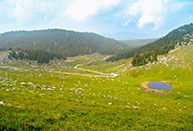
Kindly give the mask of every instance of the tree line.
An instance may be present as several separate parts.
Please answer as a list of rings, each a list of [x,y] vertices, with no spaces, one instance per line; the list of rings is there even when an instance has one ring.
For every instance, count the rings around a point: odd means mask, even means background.
[[[7,49],[5,48],[0,48],[0,51],[7,51]]]
[[[158,55],[162,55],[167,54],[170,50],[174,49],[175,45],[176,44],[168,44],[170,45],[166,45],[162,47],[160,47],[150,51],[146,51],[142,53],[138,54],[137,54],[133,57],[132,64],[134,66],[141,66],[146,64],[151,63],[155,61],[157,61],[157,57]]]
[[[51,53],[41,50],[27,50],[18,49],[14,50],[11,50],[11,51],[8,56],[11,59],[17,59],[21,60],[25,59],[37,61],[39,63],[49,63],[49,61],[55,58],[60,59],[66,60],[66,57],[61,55]]]
[[[44,50],[44,51],[69,57],[80,55],[90,54],[94,53],[98,53],[106,55],[114,55],[128,49],[129,47],[121,42],[108,38],[106,38],[97,34],[85,32],[83,33],[77,32],[58,29],[48,29],[48,30],[26,31],[16,31],[0,34],[0,47],[8,49],[10,48],[15,49],[22,48],[20,49],[32,50],[30,49],[37,50]]]
[[[193,32],[193,24],[191,23],[192,24],[185,25],[178,28],[170,32],[165,36],[161,38],[154,42],[148,44],[141,47],[137,48],[127,51],[120,53],[117,55],[110,57],[112,58],[107,59],[107,61],[114,61],[126,58],[134,57],[132,62],[133,66],[139,66],[144,65],[150,62],[156,61],[157,60],[157,56],[160,55],[167,54],[170,50],[174,49],[177,44],[179,44],[179,47],[182,41],[188,41],[189,39],[184,40],[183,37],[188,34],[192,34]]]

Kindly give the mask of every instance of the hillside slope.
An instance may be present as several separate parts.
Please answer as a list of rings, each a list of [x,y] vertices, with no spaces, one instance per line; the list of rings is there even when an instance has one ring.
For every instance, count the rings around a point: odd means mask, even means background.
[[[184,36],[190,34],[188,35],[192,35],[193,33],[193,23],[187,25],[185,25],[173,30],[173,31],[170,32],[165,36],[161,38],[156,41],[144,46],[139,49],[138,50],[139,53],[143,51],[147,51],[162,47],[166,46],[164,45],[173,44],[177,44],[177,42],[182,41],[182,39]]]
[[[73,56],[85,54],[90,54],[98,52],[99,53],[104,54],[108,54],[113,55],[119,53],[124,50],[125,50],[129,47],[128,46],[118,41],[111,39],[92,33],[83,33],[71,31],[62,30],[58,29],[48,29],[50,30],[29,31],[20,31],[4,33],[0,35],[0,48],[4,48],[8,49],[11,48],[15,49],[17,48],[35,50],[43,50],[52,53],[65,56],[65,57],[69,56]]]
[[[165,36],[157,40],[156,41],[140,47],[136,49],[124,52],[119,54],[115,57],[110,58],[109,61],[113,61],[125,58],[133,57],[136,53],[137,54],[134,58],[134,64],[132,65],[141,65],[146,64],[149,62],[151,62],[157,60],[157,56],[159,55],[166,54],[171,50],[175,48],[176,46],[180,46],[182,44],[179,44],[184,42],[188,43],[191,42],[191,37],[193,33],[193,24],[191,23],[192,24],[185,25],[178,28],[170,32]],[[183,39],[188,36],[190,37],[187,39]],[[136,63],[138,64],[135,64]]]

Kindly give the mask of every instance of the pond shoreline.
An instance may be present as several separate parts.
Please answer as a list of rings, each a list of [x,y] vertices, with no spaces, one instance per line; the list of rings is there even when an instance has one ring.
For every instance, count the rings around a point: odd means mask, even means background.
[[[151,83],[150,81],[146,81],[146,82],[141,83],[142,89],[144,92],[156,93],[157,94],[164,95],[168,95],[171,94],[157,89],[152,89],[147,86]],[[163,81],[161,81],[165,83],[167,82]]]

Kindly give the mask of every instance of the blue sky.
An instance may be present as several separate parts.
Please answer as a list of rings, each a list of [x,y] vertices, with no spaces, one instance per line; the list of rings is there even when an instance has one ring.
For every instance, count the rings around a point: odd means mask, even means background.
[[[33,30],[40,29],[57,28],[77,31],[86,32],[94,32],[103,35],[107,37],[111,37],[117,39],[127,39],[150,38],[155,38],[160,37],[166,34],[173,29],[182,25],[192,23],[193,21],[193,0],[0,0],[0,31],[1,33],[9,31],[18,30]]]

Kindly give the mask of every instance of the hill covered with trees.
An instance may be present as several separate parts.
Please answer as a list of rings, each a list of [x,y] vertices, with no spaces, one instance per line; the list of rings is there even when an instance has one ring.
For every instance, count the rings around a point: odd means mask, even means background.
[[[190,44],[192,39],[193,29],[193,24],[189,24],[180,27],[170,32],[165,36],[157,40],[156,41],[140,47],[129,51],[126,51],[110,58],[106,61],[113,61],[125,58],[133,57],[134,56],[132,64],[134,65],[132,66],[139,66],[144,65],[150,62],[156,61],[157,60],[157,56],[160,55],[166,54],[177,46],[188,44]]]
[[[11,48],[14,50],[20,48],[20,49],[31,50],[35,50],[42,51],[53,54],[59,56],[65,57],[81,55],[87,54],[98,53],[108,55],[114,55],[119,53],[129,48],[129,46],[118,41],[111,39],[92,33],[83,33],[77,32],[58,29],[48,29],[48,30],[26,31],[16,31],[0,34],[0,48],[7,49]]]

